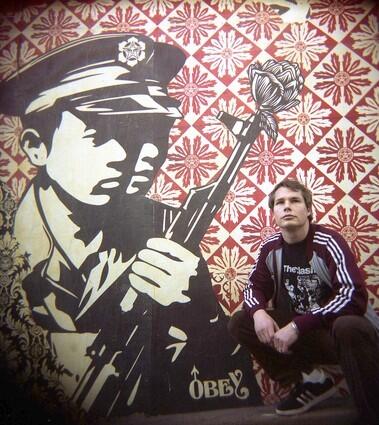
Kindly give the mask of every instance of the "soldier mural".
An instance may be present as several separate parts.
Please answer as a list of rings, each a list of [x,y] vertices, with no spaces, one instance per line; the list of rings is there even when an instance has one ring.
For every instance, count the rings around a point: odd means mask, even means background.
[[[135,34],[107,35],[83,39],[50,52],[27,65],[1,84],[1,113],[21,117],[23,128],[21,139],[22,148],[38,172],[22,199],[16,215],[14,231],[21,249],[28,256],[30,272],[22,283],[35,322],[48,332],[50,346],[57,363],[62,366],[60,380],[68,398],[90,413],[101,415],[122,415],[137,411],[153,413],[245,405],[259,402],[259,392],[253,375],[249,356],[232,342],[226,330],[226,318],[213,293],[208,271],[199,249],[199,243],[222,202],[252,143],[263,128],[270,137],[276,138],[277,128],[273,113],[298,104],[296,98],[304,83],[297,65],[268,61],[265,65],[253,64],[249,70],[252,94],[260,109],[246,123],[222,112],[217,116],[239,139],[233,154],[215,181],[204,187],[192,190],[181,208],[177,210],[150,200],[146,195],[167,154],[170,129],[181,116],[180,103],[168,94],[167,86],[184,64],[185,56],[179,48]]]

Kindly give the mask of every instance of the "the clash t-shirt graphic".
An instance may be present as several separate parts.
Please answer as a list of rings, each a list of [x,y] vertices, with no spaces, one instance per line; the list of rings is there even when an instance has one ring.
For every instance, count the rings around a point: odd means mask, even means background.
[[[302,314],[323,306],[330,292],[330,288],[326,283],[321,280],[312,267],[307,261],[306,256],[306,249],[304,241],[293,245],[285,244],[283,254],[283,282],[290,298],[293,310],[297,313]]]

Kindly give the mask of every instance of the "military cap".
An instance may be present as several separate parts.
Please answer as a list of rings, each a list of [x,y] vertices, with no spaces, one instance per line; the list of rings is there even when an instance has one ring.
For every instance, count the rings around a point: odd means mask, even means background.
[[[116,114],[157,113],[175,117],[181,116],[176,106],[180,103],[167,95],[167,86],[184,64],[185,56],[182,50],[174,46],[154,41],[149,37],[137,34],[119,33],[115,34],[104,34],[80,39],[48,52],[27,64],[0,84],[0,112],[9,115],[21,116],[43,111],[52,107],[58,107],[107,115]]]

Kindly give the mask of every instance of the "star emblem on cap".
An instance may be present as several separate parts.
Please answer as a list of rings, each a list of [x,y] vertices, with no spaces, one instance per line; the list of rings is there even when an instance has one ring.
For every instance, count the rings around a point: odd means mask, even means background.
[[[145,59],[145,44],[143,41],[139,41],[136,37],[130,37],[127,41],[123,41],[118,44],[119,53],[118,58],[119,61],[126,64],[131,67],[135,66],[137,64],[141,61]]]

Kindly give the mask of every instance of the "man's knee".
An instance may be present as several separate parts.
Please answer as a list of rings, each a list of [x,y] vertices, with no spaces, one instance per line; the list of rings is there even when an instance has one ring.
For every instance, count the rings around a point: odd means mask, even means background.
[[[345,316],[341,316],[336,319],[333,325],[332,333],[334,338],[337,343],[350,344],[354,344],[360,341],[365,341],[373,337],[373,328],[371,324],[365,317],[353,315],[349,315]]]

